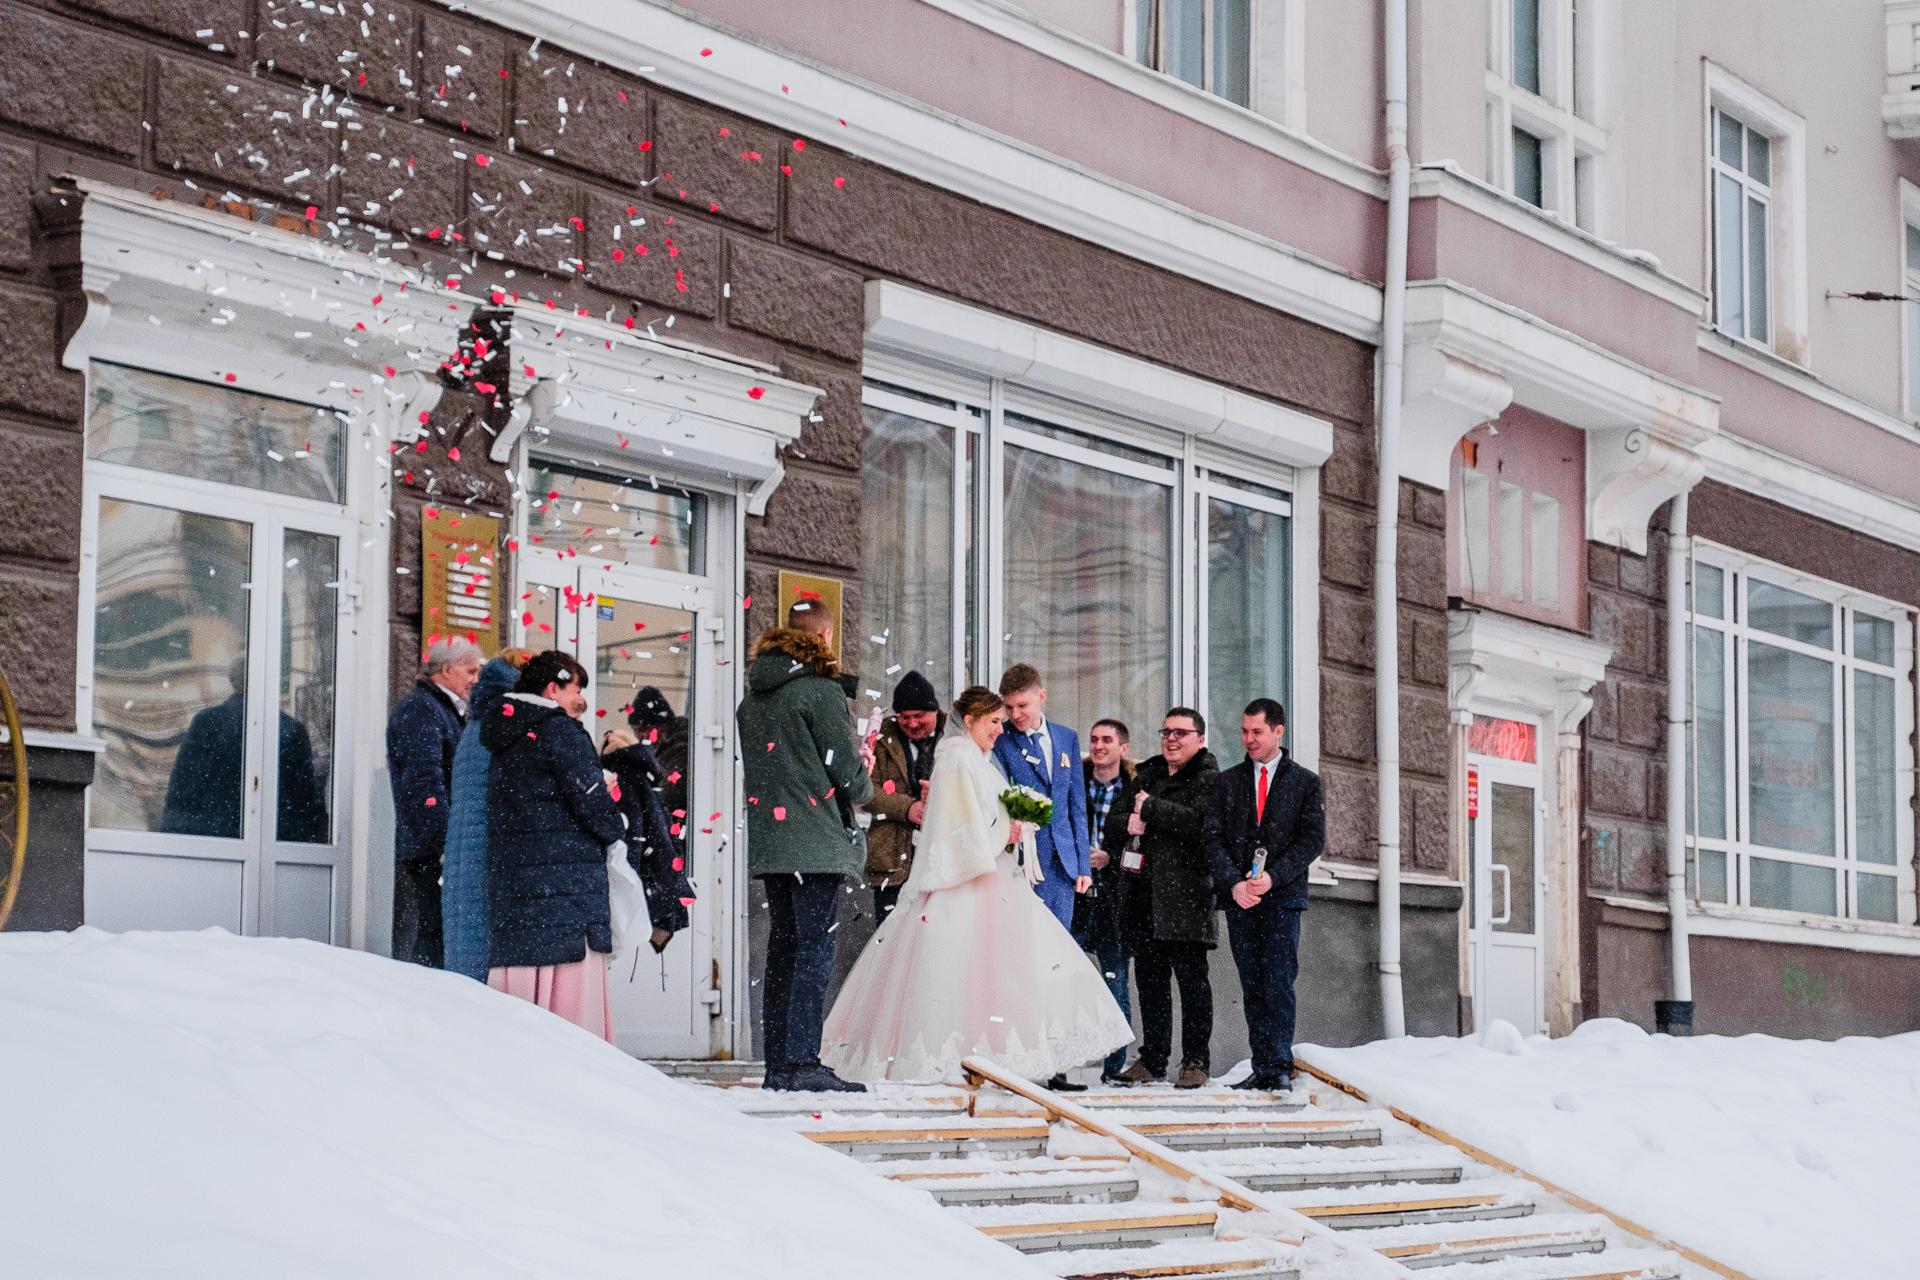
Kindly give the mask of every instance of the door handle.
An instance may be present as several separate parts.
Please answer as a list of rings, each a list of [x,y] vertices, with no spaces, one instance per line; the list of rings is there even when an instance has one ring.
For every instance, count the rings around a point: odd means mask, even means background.
[[[1511,868],[1504,864],[1494,863],[1489,872],[1499,874],[1501,879],[1502,893],[1502,909],[1500,914],[1489,921],[1491,925],[1502,925],[1510,923],[1512,901]]]

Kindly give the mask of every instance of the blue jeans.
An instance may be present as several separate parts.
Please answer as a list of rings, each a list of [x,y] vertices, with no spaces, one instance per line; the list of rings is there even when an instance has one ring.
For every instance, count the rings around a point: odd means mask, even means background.
[[[1296,1016],[1295,983],[1298,971],[1298,944],[1302,912],[1265,901],[1249,911],[1232,904],[1226,910],[1230,945],[1241,981],[1254,1072],[1293,1073],[1293,1047]]]
[[[802,1068],[818,1064],[827,989],[833,973],[835,941],[831,931],[837,917],[842,878],[839,874],[788,875],[762,877],[771,918],[763,984],[762,1034],[766,1062],[770,1068]]]

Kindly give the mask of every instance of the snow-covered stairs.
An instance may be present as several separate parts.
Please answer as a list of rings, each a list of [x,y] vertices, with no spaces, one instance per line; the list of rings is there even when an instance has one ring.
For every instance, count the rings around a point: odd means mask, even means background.
[[[763,1093],[752,1070],[729,1067],[715,1083],[729,1104],[862,1162],[875,1174],[923,1191],[959,1218],[1066,1280],[1306,1280],[1338,1276],[1419,1277],[1423,1280],[1701,1280],[1705,1273],[1620,1231],[1606,1217],[1574,1211],[1537,1184],[1486,1165],[1374,1108],[1302,1078],[1302,1086],[1284,1096],[1231,1090],[1111,1089],[1056,1095],[1018,1081],[975,1088],[884,1086],[860,1095]]]

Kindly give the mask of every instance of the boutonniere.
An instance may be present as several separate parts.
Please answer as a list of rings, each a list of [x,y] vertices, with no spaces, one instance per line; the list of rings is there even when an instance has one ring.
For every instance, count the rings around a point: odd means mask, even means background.
[[[1060,753],[1059,767],[1066,768],[1070,765],[1069,757],[1067,752],[1063,751]]]

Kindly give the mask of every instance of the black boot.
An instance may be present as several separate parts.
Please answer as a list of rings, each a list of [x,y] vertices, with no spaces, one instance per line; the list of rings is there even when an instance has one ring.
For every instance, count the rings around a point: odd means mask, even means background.
[[[1087,1091],[1087,1086],[1073,1082],[1063,1073],[1057,1073],[1046,1082],[1044,1087],[1054,1092],[1071,1093],[1083,1092]]]
[[[865,1085],[843,1080],[827,1067],[817,1063],[792,1068],[782,1087],[787,1090],[801,1092],[815,1092],[862,1093],[867,1091]]]

